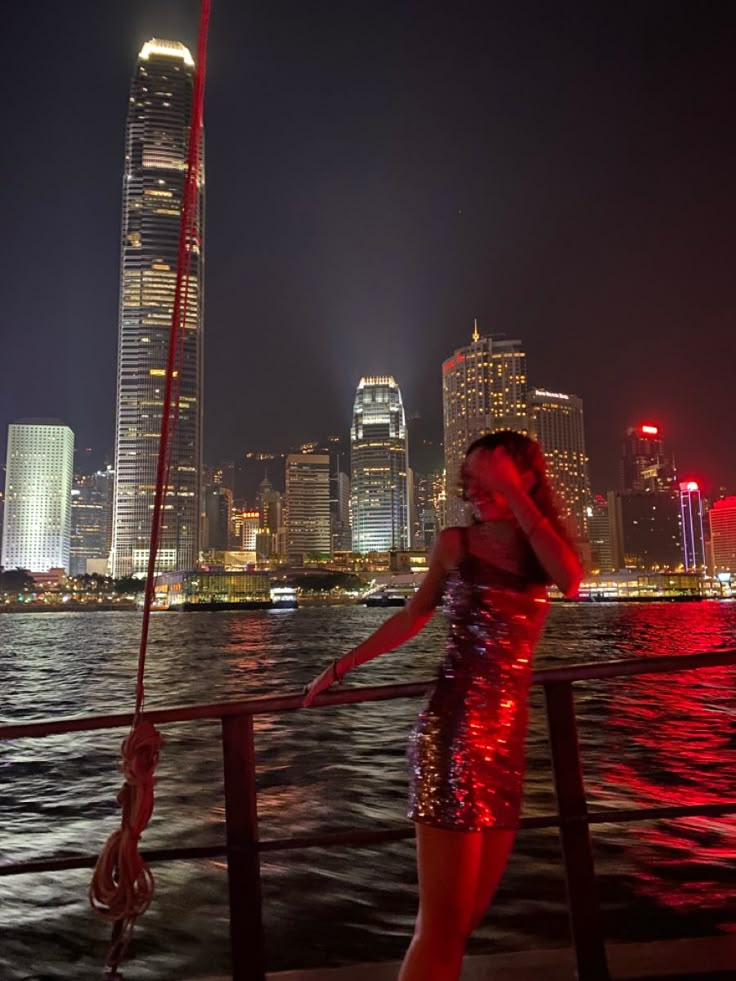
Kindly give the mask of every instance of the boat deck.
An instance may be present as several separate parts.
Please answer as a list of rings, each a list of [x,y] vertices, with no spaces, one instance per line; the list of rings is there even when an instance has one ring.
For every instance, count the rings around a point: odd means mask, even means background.
[[[607,950],[612,981],[736,981],[736,935],[629,944],[609,944]],[[470,956],[465,959],[462,981],[572,981],[576,977],[573,949],[562,948],[550,950],[517,952],[486,956]],[[342,967],[291,971],[267,974],[267,981],[397,981],[399,962],[372,963]],[[206,981],[231,981],[227,978],[211,978]]]

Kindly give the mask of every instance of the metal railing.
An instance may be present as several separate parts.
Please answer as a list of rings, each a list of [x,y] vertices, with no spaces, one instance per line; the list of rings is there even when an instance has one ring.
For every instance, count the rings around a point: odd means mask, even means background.
[[[545,669],[534,672],[532,683],[544,689],[554,782],[558,808],[555,814],[522,818],[521,828],[559,828],[566,879],[570,925],[579,981],[610,981],[589,826],[599,823],[619,823],[696,816],[718,816],[736,813],[736,800],[675,806],[588,811],[579,747],[573,685],[577,682],[647,674],[666,674],[736,665],[736,649],[688,655],[654,657]],[[259,840],[258,828],[254,716],[301,709],[301,694],[254,697],[243,700],[148,711],[145,717],[156,725],[202,720],[221,720],[225,807],[225,843],[201,847],[177,847],[142,852],[148,862],[227,857],[233,981],[264,981],[266,968],[262,910],[260,854],[270,852],[330,846],[360,846],[405,839],[414,836],[414,826]],[[0,726],[0,741],[128,727],[133,715],[117,714]],[[314,702],[318,707],[422,696],[435,684],[430,682],[348,689],[323,695]],[[0,877],[94,867],[98,855],[80,855],[1,865]]]

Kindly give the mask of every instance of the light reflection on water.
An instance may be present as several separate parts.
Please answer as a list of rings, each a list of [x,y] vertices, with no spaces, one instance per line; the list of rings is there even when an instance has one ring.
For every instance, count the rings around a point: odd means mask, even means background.
[[[647,677],[580,686],[577,700],[587,782],[593,807],[657,805],[730,796],[736,783],[736,733],[734,727],[734,669],[716,669],[700,676]],[[263,717],[256,720],[261,834],[269,838],[402,822],[406,797],[405,746],[418,702],[397,701]],[[270,970],[401,956],[411,929],[415,900],[412,842],[388,846],[266,855],[263,865]],[[277,613],[163,614],[154,617],[147,672],[148,706],[222,700],[301,687],[326,661],[356,644],[387,615],[385,611],[338,606]],[[736,930],[733,819],[692,819],[639,825],[595,827],[594,838],[609,937],[628,940]],[[0,717],[5,721],[126,710],[133,701],[139,617],[128,613],[0,616]],[[117,754],[122,732],[105,732],[16,742],[0,748],[0,859],[4,862],[99,849],[117,821]],[[108,930],[86,911],[87,871],[0,880],[0,963],[3,981],[43,976],[98,978]],[[706,604],[554,606],[538,656],[538,665],[736,647],[736,605]],[[138,927],[126,978],[170,979],[227,972],[227,887],[222,862],[191,862],[158,867],[156,902]],[[154,819],[145,837],[145,847],[206,844],[222,839],[223,805],[218,723],[165,726]],[[567,942],[566,912],[556,833],[523,833],[494,909],[473,943],[473,950],[519,949]],[[443,625],[439,618],[407,647],[361,669],[354,681],[372,684],[424,679],[433,673],[442,651]],[[554,807],[541,693],[533,692],[525,813],[547,813]]]

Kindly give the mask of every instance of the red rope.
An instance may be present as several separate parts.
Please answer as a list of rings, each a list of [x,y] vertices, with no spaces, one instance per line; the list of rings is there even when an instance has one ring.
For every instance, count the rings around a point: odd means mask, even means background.
[[[188,314],[189,292],[193,247],[199,245],[197,224],[206,68],[206,48],[212,0],[202,0],[201,6],[196,64],[194,77],[187,171],[183,194],[174,299],[168,349],[157,472],[137,673],[135,711],[131,729],[121,748],[121,767],[125,781],[118,797],[122,810],[120,828],[110,836],[99,857],[89,889],[90,904],[99,916],[114,923],[113,939],[107,958],[107,979],[122,978],[118,971],[137,919],[148,908],[154,893],[154,877],[138,851],[139,840],[152,815],[154,803],[154,774],[163,741],[152,724],[143,719],[145,665],[163,509],[170,485],[174,441],[178,419],[184,339]],[[178,490],[173,487],[174,500]]]
[[[168,352],[161,431],[145,593],[136,690],[136,719],[142,710],[145,695],[143,683],[151,612],[154,595],[155,571],[165,493],[168,488],[167,473],[168,450],[171,426],[172,398],[181,337],[187,312],[182,300],[187,293],[196,218],[206,67],[206,44],[211,4],[211,0],[202,0],[199,31],[197,60],[195,72],[187,172],[180,229],[174,302]]]

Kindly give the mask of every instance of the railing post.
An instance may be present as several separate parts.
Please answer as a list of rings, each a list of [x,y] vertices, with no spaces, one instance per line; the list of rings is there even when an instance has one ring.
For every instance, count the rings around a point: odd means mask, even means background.
[[[572,683],[567,682],[545,685],[546,706],[555,786],[560,818],[560,833],[566,877],[569,915],[577,965],[578,981],[609,981],[610,977],[608,969],[588,818],[587,804],[579,748]]]
[[[257,846],[258,834],[255,752],[253,718],[251,714],[222,717],[222,727],[228,878],[230,913],[230,926],[233,981],[265,981],[265,948],[262,915],[260,860]]]

